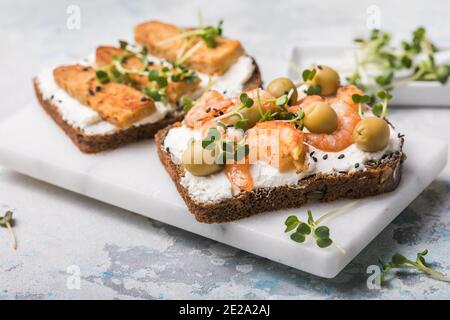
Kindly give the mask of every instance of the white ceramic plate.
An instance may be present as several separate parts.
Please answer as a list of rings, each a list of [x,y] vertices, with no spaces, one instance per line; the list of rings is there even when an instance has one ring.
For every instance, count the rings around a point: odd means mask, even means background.
[[[402,87],[396,88],[393,92],[393,98],[389,105],[398,106],[425,107],[450,107],[450,82],[444,85],[437,82],[417,81]],[[348,65],[352,65],[353,53],[353,48],[341,46],[324,46],[313,44],[311,45],[305,44],[292,47],[290,61],[301,69],[309,68],[314,64],[323,64],[335,68],[344,74],[349,72]],[[444,62],[449,63],[450,59],[450,51],[446,50],[436,54],[436,61],[440,63]],[[300,79],[299,71],[290,66],[288,72],[288,76],[293,79]]]

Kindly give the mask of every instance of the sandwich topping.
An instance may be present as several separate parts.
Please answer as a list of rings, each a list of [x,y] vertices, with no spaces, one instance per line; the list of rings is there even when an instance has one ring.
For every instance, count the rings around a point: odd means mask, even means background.
[[[159,42],[172,37],[170,34],[158,35],[158,44],[138,39],[156,37],[146,33],[160,33],[167,29],[172,30],[176,26],[150,22],[142,25],[148,26],[144,29],[137,27],[134,34],[139,44],[130,44],[121,40],[118,47],[101,46],[96,49],[95,57],[72,65],[61,66],[51,70],[44,70],[37,78],[37,84],[45,100],[50,100],[60,113],[65,121],[89,134],[109,134],[124,128],[158,122],[166,117],[168,113],[180,113],[184,101],[198,98],[206,91],[211,89],[218,90],[226,97],[238,94],[255,71],[254,61],[239,49],[234,49],[227,52],[223,50],[226,46],[222,44],[232,41],[221,37],[221,24],[216,28],[207,28],[197,35],[206,47],[202,54],[203,60],[194,60],[206,64],[223,64],[225,56],[234,56],[222,71],[209,74],[200,71],[197,64],[189,65],[186,61],[195,53],[183,49],[182,56],[169,59],[171,50],[176,47],[173,40],[159,47]],[[155,46],[161,49],[155,51]],[[219,59],[210,57],[223,57]]]
[[[163,145],[171,155],[174,162],[183,165],[186,171],[180,182],[198,201],[213,201],[229,198],[253,189],[286,185],[301,189],[301,180],[315,174],[351,174],[388,161],[390,157],[401,152],[403,139],[384,118],[385,110],[380,114],[367,105],[364,93],[352,85],[341,86],[332,69],[320,65],[317,71],[306,74],[306,82],[300,86],[285,78],[277,79],[270,83],[267,90],[257,89],[242,93],[236,98],[226,98],[214,91],[209,92],[191,108],[182,124],[169,130]],[[326,94],[316,93],[324,87]],[[380,104],[385,104],[387,96],[379,94],[385,99]],[[310,90],[314,85],[320,89]]]

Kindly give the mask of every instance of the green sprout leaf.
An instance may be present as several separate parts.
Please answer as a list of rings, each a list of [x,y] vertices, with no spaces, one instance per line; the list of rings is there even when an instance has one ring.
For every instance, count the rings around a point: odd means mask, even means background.
[[[296,228],[297,226],[300,222],[297,217],[292,215],[287,218],[285,222],[286,227],[285,232],[288,232]]]
[[[128,42],[123,40],[119,40],[119,43],[120,49],[125,50],[126,50],[127,46],[128,46]]]
[[[8,224],[13,225],[13,212],[11,211],[7,211],[2,218],[2,216],[0,216],[0,226],[6,228]]]
[[[329,238],[320,238],[316,240],[317,245],[321,248],[325,248],[331,245],[334,242]]]
[[[247,127],[247,125],[248,119],[239,119],[239,121],[238,119],[234,125],[234,128],[239,130],[243,130],[245,131]]]
[[[156,102],[164,100],[163,99],[163,94],[162,94],[159,92],[150,88],[147,87],[142,90],[144,94],[145,94],[150,97]]]
[[[355,103],[362,104],[366,104],[370,102],[371,98],[370,96],[366,95],[353,94],[352,97],[353,102]]]
[[[285,106],[288,102],[289,100],[287,95],[286,94],[281,96],[275,100],[275,104],[278,106]]]
[[[249,97],[246,93],[241,93],[240,97],[241,105],[246,108],[250,108],[254,104],[254,100]]]
[[[183,107],[184,113],[187,114],[193,106],[195,101],[185,96],[184,96],[180,99],[180,103]]]
[[[320,95],[321,93],[321,87],[318,85],[314,85],[316,86],[311,86],[307,88],[304,92],[309,96],[314,95]]]
[[[320,226],[316,228],[314,232],[315,236],[319,238],[325,238],[323,239],[329,238],[330,234],[330,231],[328,227],[324,226]]]
[[[109,82],[110,82],[110,80],[109,76],[107,72],[102,70],[97,70],[96,73],[96,77],[101,84],[105,84]]]
[[[303,77],[304,82],[307,82],[313,79],[316,74],[316,70],[314,68],[312,69],[308,69],[304,70],[302,74],[302,79]]]
[[[311,232],[311,227],[307,224],[302,222],[302,224],[301,222],[297,229],[297,233],[299,233],[305,235],[309,235]]]
[[[375,116],[380,117],[381,117],[381,116],[383,112],[383,104],[379,103],[377,103],[372,106],[372,112]]]
[[[299,243],[303,243],[304,242],[306,238],[303,234],[296,232],[292,234],[291,234],[290,238],[294,241]]]
[[[8,211],[3,215],[5,216],[0,216],[0,226],[8,229],[12,242],[12,249],[15,250],[17,249],[17,242],[13,231],[12,228],[14,224],[13,213],[12,211]]]
[[[220,141],[221,136],[219,130],[216,128],[209,128],[208,133],[206,138],[202,140],[202,146],[204,149],[208,149],[210,150],[214,148],[214,142],[216,141]]]
[[[395,253],[392,257],[391,261],[396,265],[401,265],[407,262],[407,258],[400,254],[399,253]]]

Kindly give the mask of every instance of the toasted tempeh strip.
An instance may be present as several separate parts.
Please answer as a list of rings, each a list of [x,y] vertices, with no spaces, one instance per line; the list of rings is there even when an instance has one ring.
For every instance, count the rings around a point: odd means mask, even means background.
[[[121,84],[115,83],[100,84],[96,78],[95,71],[92,67],[88,67],[80,65],[58,66],[53,72],[56,83],[73,97],[97,111],[103,119],[121,128],[127,127],[153,113],[156,109],[153,101],[149,98],[137,90]]]
[[[222,37],[217,37],[217,45],[213,48],[208,48],[204,42],[199,39],[188,44],[186,48],[185,52],[199,43],[199,47],[193,53],[185,62],[185,65],[197,71],[212,75],[223,75],[228,69],[228,68],[236,62],[240,56],[244,54],[244,50],[238,40],[233,40]],[[181,32],[179,28],[173,25],[155,21],[149,21],[135,26],[134,33],[136,42],[146,46],[153,55],[173,61],[177,60],[180,51],[187,44],[186,39],[173,37],[179,36]],[[167,41],[169,38],[174,40]]]
[[[175,103],[183,96],[191,96],[193,92],[197,89],[200,83],[200,79],[196,79],[194,82],[182,81],[169,81],[166,91],[167,98],[170,103]],[[99,67],[103,67],[111,65],[113,56],[122,57],[125,55],[126,51],[119,48],[108,46],[99,46],[96,50],[96,65]],[[127,58],[123,64],[125,68],[136,71],[142,71],[144,68],[143,62],[137,57],[134,56]],[[129,76],[138,88],[153,87],[154,85],[145,75],[131,74]],[[150,69],[157,70],[161,69],[163,65],[155,64],[149,67]]]

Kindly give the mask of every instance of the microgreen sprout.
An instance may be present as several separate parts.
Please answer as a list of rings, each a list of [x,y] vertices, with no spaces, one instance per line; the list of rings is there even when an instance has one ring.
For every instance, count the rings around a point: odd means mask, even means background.
[[[306,82],[312,80],[316,74],[316,70],[314,68],[312,69],[307,69],[302,72],[302,77],[304,82]]]
[[[105,84],[109,82],[110,80],[109,76],[107,72],[102,70],[97,70],[96,72],[96,76],[99,81],[101,84]]]
[[[229,160],[240,161],[246,157],[249,153],[249,145],[242,141],[238,141],[226,139],[221,137],[220,131],[216,128],[209,128],[207,135],[202,141],[202,147],[205,149],[211,150],[218,147],[219,151],[216,160],[216,164],[224,164],[229,163]],[[224,125],[224,129],[226,132],[226,126]]]
[[[356,70],[347,79],[348,82],[357,86],[367,91],[375,92],[380,89],[388,91],[396,87],[402,86],[414,81],[437,81],[442,84],[446,84],[450,76],[450,64],[444,64],[438,65],[435,61],[434,54],[440,50],[429,40],[423,27],[420,27],[413,31],[411,39],[406,41],[402,41],[400,47],[394,48],[391,44],[391,34],[377,30],[373,30],[367,39],[359,38],[354,40],[359,47],[359,54],[355,54]],[[401,77],[395,76],[399,70],[403,70],[411,72],[408,76]],[[373,77],[373,83],[369,80]]]
[[[315,220],[310,209],[307,212],[307,220],[306,222],[299,220],[297,216],[291,215],[285,221],[285,233],[291,232],[290,237],[294,242],[302,243],[306,241],[307,237],[311,236],[320,248],[326,248],[333,244],[343,253],[345,254],[345,250],[335,243],[330,237],[330,229],[326,226],[320,225],[327,219],[351,207],[358,202],[354,201],[342,207],[334,210],[326,214]]]
[[[0,216],[0,226],[8,229],[9,232],[12,240],[12,249],[15,250],[17,249],[17,242],[13,231],[12,228],[14,222],[13,217],[13,213],[12,211],[8,211],[3,215],[5,216]]]
[[[365,95],[353,94],[352,97],[353,102],[357,104],[358,104],[358,113],[361,118],[363,117],[362,105],[365,104],[369,103],[371,101],[371,97],[367,95]]]
[[[192,70],[188,69],[177,62],[167,62],[161,65],[159,69],[149,68],[154,63],[150,63],[148,59],[148,51],[145,46],[141,51],[137,52],[133,51],[128,48],[128,44],[124,41],[119,41],[119,46],[125,52],[120,57],[113,55],[111,64],[101,69],[96,71],[96,77],[100,83],[105,84],[111,81],[128,85],[142,91],[146,95],[151,97],[155,101],[167,102],[166,90],[170,82],[186,81],[188,83],[193,83],[198,80],[197,74]],[[126,68],[126,63],[132,56],[140,59],[142,66],[139,70]],[[142,76],[148,78],[149,84],[143,88],[141,84],[137,83],[130,78],[130,75]]]
[[[187,114],[189,111],[194,105],[194,100],[191,99],[185,96],[184,96],[180,99],[180,103],[183,108],[185,114]]]
[[[381,90],[376,93],[377,98],[381,99],[381,102],[376,103],[372,106],[372,110],[373,114],[381,118],[385,117],[387,113],[387,104],[390,99],[392,99],[392,95],[388,93],[388,92],[384,90]]]
[[[249,108],[253,106],[254,102],[254,100],[249,97],[246,93],[241,93],[239,99],[240,99],[241,107],[245,108]]]
[[[160,41],[159,44],[167,44],[177,40],[187,38],[194,37],[198,37],[202,39],[205,43],[208,48],[215,48],[217,45],[217,38],[222,35],[222,30],[223,22],[221,19],[216,27],[212,26],[204,26],[186,31],[182,29],[180,34],[170,38]]]
[[[383,284],[385,281],[385,276],[390,270],[395,269],[415,269],[423,272],[430,275],[436,279],[442,281],[446,282],[450,282],[450,277],[446,276],[442,273],[434,270],[429,267],[424,257],[428,254],[428,250],[426,248],[424,251],[417,253],[415,261],[411,260],[400,254],[396,253],[392,256],[391,261],[385,263],[381,258],[379,261],[381,268],[381,283]]]

